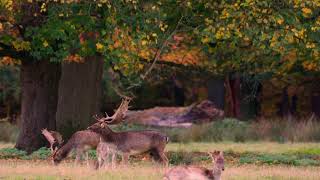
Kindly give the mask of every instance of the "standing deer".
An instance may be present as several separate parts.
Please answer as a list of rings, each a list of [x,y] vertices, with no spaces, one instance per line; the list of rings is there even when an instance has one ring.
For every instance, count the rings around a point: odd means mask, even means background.
[[[164,176],[164,180],[220,180],[221,178],[222,171],[224,171],[224,161],[223,152],[217,151],[212,152],[214,153],[209,153],[211,158],[212,158],[213,164],[213,168],[212,170],[205,168],[201,167],[185,166],[178,166],[173,168],[166,172]]]
[[[98,168],[102,167],[107,155],[112,155],[112,165],[115,166],[115,158],[116,154],[120,154],[122,157],[122,163],[127,164],[130,155],[144,153],[148,152],[152,156],[154,160],[159,161],[167,165],[168,160],[164,152],[165,147],[168,142],[168,137],[165,135],[157,131],[148,130],[140,131],[114,132],[107,125],[114,124],[118,124],[124,120],[126,111],[128,110],[128,106],[130,99],[126,98],[123,99],[121,104],[113,116],[109,117],[106,113],[106,117],[100,118],[97,115],[96,118],[99,121],[88,128],[88,129],[101,135],[100,143],[99,143],[97,151],[98,159]]]
[[[89,162],[88,151],[90,149],[94,149],[98,146],[100,138],[100,135],[92,131],[88,130],[84,130],[82,131],[78,131],[74,133],[68,141],[67,143],[66,143],[56,150],[54,152],[52,156],[54,164],[56,165],[60,163],[63,159],[67,157],[70,152],[74,149],[75,149],[76,153],[76,158],[75,163],[79,163],[82,155],[86,152],[86,158],[87,166],[89,166]]]

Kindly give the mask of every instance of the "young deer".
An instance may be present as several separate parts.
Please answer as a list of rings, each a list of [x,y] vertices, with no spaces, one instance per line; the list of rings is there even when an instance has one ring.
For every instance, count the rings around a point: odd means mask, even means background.
[[[52,153],[57,150],[58,146],[60,146],[63,142],[63,141],[62,137],[60,133],[55,131],[49,131],[46,129],[42,129],[41,131],[42,133],[50,144],[51,153]]]
[[[213,169],[211,170],[202,167],[184,166],[178,166],[173,168],[166,172],[164,176],[164,180],[220,180],[221,178],[222,171],[224,171],[224,161],[223,152],[217,151],[212,152],[214,153],[209,153],[212,159],[213,163]]]
[[[83,130],[85,131],[79,131],[75,132],[72,136],[68,141],[68,142],[63,145],[55,151],[54,152],[52,156],[54,164],[56,165],[60,163],[63,159],[67,157],[70,152],[74,149],[75,149],[76,153],[76,159],[75,163],[79,163],[81,157],[85,152],[86,156],[87,166],[89,166],[88,156],[88,152],[87,151],[90,149],[94,149],[98,146],[100,138],[100,135],[92,131],[88,130]]]
[[[106,159],[107,154],[112,155],[112,165],[115,166],[115,158],[116,154],[120,154],[122,157],[122,163],[126,164],[128,160],[130,155],[143,153],[148,152],[152,156],[154,160],[159,161],[167,165],[168,160],[164,153],[165,146],[168,142],[168,137],[160,132],[148,130],[140,131],[114,132],[107,126],[110,124],[116,124],[124,120],[126,110],[128,109],[128,105],[131,100],[124,99],[119,107],[115,113],[112,117],[107,116],[103,118],[95,118],[99,121],[88,128],[88,129],[101,135],[101,140],[98,146],[97,152],[98,158],[98,163],[100,168]]]

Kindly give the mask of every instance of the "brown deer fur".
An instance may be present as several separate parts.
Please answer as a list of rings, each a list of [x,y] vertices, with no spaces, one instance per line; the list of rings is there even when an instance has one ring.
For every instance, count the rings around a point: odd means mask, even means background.
[[[201,167],[187,166],[178,166],[173,168],[166,172],[164,176],[164,180],[220,180],[221,178],[222,171],[224,171],[224,161],[223,152],[218,151],[214,151],[216,152],[210,153],[213,163],[213,168],[212,170],[205,168]]]
[[[105,145],[109,147],[109,152],[114,156],[115,153],[122,155],[122,162],[127,163],[129,156],[135,154],[139,154],[149,152],[152,157],[157,161],[167,164],[168,160],[164,153],[164,149],[168,141],[168,137],[156,131],[147,130],[143,131],[138,131],[116,132],[112,131],[107,125],[106,123],[102,122],[97,122],[88,128],[88,129],[97,133],[101,136],[102,143],[106,143]],[[102,165],[100,163],[99,167]]]
[[[89,130],[85,130],[83,131],[78,131],[72,135],[72,137],[68,140],[69,141],[56,151],[54,152],[53,157],[53,161],[56,165],[60,163],[63,159],[67,157],[70,152],[74,149],[75,149],[76,153],[76,163],[80,161],[81,156],[86,152],[87,163],[88,165],[88,155],[87,151],[90,149],[94,149],[98,146],[100,138],[100,135],[96,133]]]

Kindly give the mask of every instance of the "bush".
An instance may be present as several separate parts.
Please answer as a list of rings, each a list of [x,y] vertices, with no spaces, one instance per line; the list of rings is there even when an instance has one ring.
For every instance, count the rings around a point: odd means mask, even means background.
[[[24,157],[27,156],[27,152],[19,150],[15,148],[2,148],[4,149],[0,149],[0,158],[2,159],[13,158],[17,158],[19,159]]]
[[[39,149],[38,150],[33,152],[29,157],[31,158],[29,159],[47,159],[51,154],[51,150],[45,147],[43,147]]]

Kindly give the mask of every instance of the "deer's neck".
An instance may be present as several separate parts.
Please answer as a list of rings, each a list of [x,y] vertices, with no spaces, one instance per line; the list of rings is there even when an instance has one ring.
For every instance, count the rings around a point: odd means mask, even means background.
[[[99,134],[100,134],[103,140],[108,142],[112,142],[116,140],[116,135],[117,133],[108,128],[106,129],[101,130]]]

